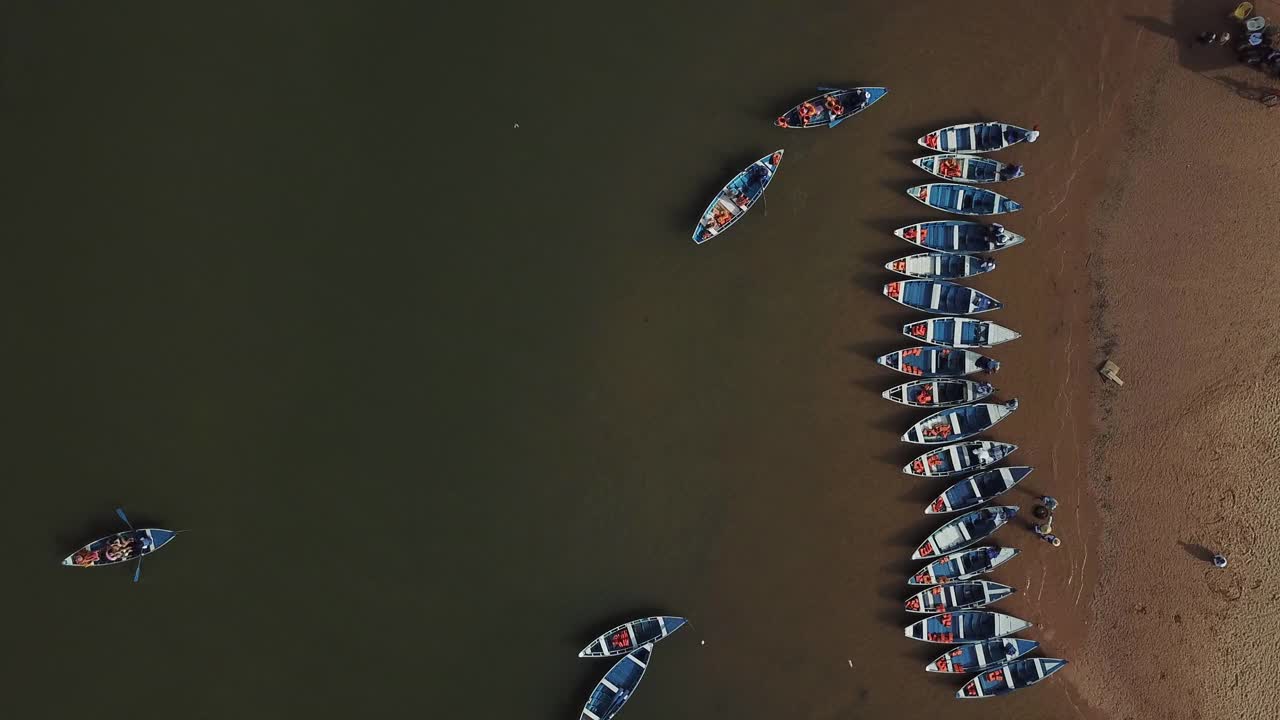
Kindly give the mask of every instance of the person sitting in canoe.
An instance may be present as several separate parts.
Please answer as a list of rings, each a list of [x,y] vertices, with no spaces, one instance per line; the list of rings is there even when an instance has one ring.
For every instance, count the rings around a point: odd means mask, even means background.
[[[826,95],[824,98],[824,105],[831,114],[833,118],[837,118],[845,113],[845,108],[834,95]]]
[[[116,562],[128,558],[134,550],[134,538],[125,536],[124,538],[118,537],[111,540],[108,544],[104,554],[109,562]]]
[[[1012,144],[1023,141],[1030,143],[1034,143],[1039,137],[1038,124],[1029,131],[1021,128],[1013,127],[1008,127],[1004,133],[1004,139],[1006,144]]]
[[[991,309],[993,307],[992,302],[987,296],[978,296],[975,300],[975,309],[979,311]]]
[[[997,181],[1007,181],[1020,176],[1022,172],[1022,166],[1018,165],[1009,165],[1000,169],[997,175]]]
[[[961,176],[961,168],[959,163],[954,159],[945,159],[939,165],[939,175],[949,178],[956,178]]]
[[[72,559],[72,563],[77,566],[86,567],[93,566],[100,558],[100,553],[96,551],[92,551],[87,549],[83,549],[75,554]]]
[[[987,229],[987,239],[998,246],[1002,246],[1005,241],[1005,231],[1003,226],[998,223],[992,223]]]
[[[988,258],[981,260],[979,267],[982,272],[989,272],[995,268],[995,262]]]
[[[798,106],[797,110],[802,124],[807,124],[816,118],[821,112],[819,107],[810,102],[806,101]]]
[[[915,399],[918,404],[927,405],[933,401],[933,396],[927,385],[918,392]]]
[[[717,227],[722,227],[731,222],[733,217],[728,211],[718,204],[712,208],[711,215],[711,221]]]

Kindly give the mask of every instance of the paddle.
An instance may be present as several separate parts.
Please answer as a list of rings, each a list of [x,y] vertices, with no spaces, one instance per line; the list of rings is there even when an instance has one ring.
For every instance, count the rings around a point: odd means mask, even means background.
[[[124,511],[122,507],[118,507],[114,510],[118,516],[129,528],[132,531],[136,532]],[[142,562],[142,557],[140,554],[132,581],[135,583],[139,582]]]

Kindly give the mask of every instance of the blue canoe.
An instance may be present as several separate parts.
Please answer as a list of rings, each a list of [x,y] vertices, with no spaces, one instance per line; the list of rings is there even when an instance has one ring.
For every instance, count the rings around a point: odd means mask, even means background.
[[[964,549],[988,537],[1015,518],[1019,509],[1018,506],[995,506],[972,511],[945,523],[927,537],[912,554],[912,560],[928,559]]]
[[[581,658],[614,656],[623,654],[643,645],[655,643],[667,637],[687,623],[685,618],[673,616],[654,616],[631,621],[608,631],[591,642],[577,655]]]
[[[968,287],[944,281],[920,280],[895,281],[885,285],[882,292],[887,297],[906,306],[936,314],[959,315],[971,315],[1002,308],[1003,304],[990,296]]]
[[[961,350],[938,346],[920,346],[892,352],[877,358],[878,364],[905,374],[926,378],[960,377],[979,372],[991,373],[999,371],[1000,363],[993,359],[968,350]]]
[[[1003,163],[990,158],[961,154],[940,154],[913,159],[912,163],[921,169],[944,180],[967,183],[989,183],[1009,181],[1024,176],[1023,166]]]
[[[1033,651],[1039,647],[1038,642],[1017,638],[1005,638],[958,646],[925,666],[926,671],[942,673],[963,673],[978,672],[1016,659]]]
[[[938,514],[968,510],[993,499],[1008,491],[1032,472],[1033,468],[1029,466],[1011,466],[1004,468],[989,469],[970,476],[950,487],[926,506],[925,514]]]
[[[1018,401],[1014,399],[1003,404],[989,403],[981,403],[942,410],[927,417],[910,428],[901,438],[905,442],[920,444],[940,444],[963,440],[986,431],[1013,413],[1018,408]]]
[[[951,644],[958,643],[974,643],[1008,636],[1030,627],[1031,623],[1016,617],[988,611],[959,611],[938,614],[916,622],[904,629],[904,636],[927,642]]]
[[[909,277],[938,280],[951,280],[967,278],[989,272],[996,268],[995,261],[989,258],[945,252],[931,252],[911,255],[893,260],[885,264],[886,269]]]
[[[991,384],[965,379],[934,379],[907,382],[884,391],[881,397],[911,407],[930,408],[941,408],[977,402],[991,395],[996,390]]]
[[[947,477],[965,472],[981,470],[997,463],[1017,450],[1018,446],[1007,443],[987,441],[966,441],[952,444],[924,453],[903,467],[903,473],[920,477]]]
[[[997,151],[1022,142],[1034,143],[1039,137],[1038,125],[1029,130],[1005,123],[994,122],[955,124],[929,133],[919,138],[917,142],[921,146],[934,151],[971,154]]]
[[[1053,658],[1034,658],[1017,660],[985,671],[976,676],[963,686],[956,694],[956,698],[969,699],[1004,695],[1019,689],[1032,686],[1066,666],[1068,660]]]
[[[908,585],[929,585],[967,580],[992,571],[1017,556],[1020,551],[1015,548],[984,546],[954,553],[939,558],[921,569],[908,580]]]
[[[955,183],[929,183],[912,187],[907,190],[908,195],[924,204],[934,208],[955,214],[981,216],[1010,213],[1020,211],[1023,207],[1018,203],[993,191]]]
[[[964,254],[993,252],[1025,242],[1023,236],[1010,232],[998,223],[987,224],[973,221],[943,220],[913,224],[896,229],[893,234],[917,246],[937,251]]]
[[[1016,592],[1013,587],[985,580],[977,580],[964,582],[936,585],[916,593],[903,603],[907,612],[927,614],[984,607],[1000,600]]]
[[[882,87],[857,87],[846,89],[836,89],[818,88],[827,91],[822,94],[808,99],[798,104],[776,119],[775,126],[792,129],[805,129],[821,127],[833,127],[864,110],[885,96],[889,90]]]
[[[743,217],[762,195],[774,176],[785,152],[780,149],[754,162],[728,182],[706,208],[693,233],[694,243],[701,244],[726,230]]]
[[[87,544],[62,560],[62,565],[74,567],[98,567],[133,561],[157,551],[176,537],[176,531],[154,528],[145,528],[117,533],[104,537]]]
[[[646,644],[632,651],[620,659],[596,686],[590,695],[580,715],[580,720],[609,720],[617,714],[639,684],[645,672],[651,656],[653,644]]]
[[[941,346],[955,348],[987,348],[1017,339],[1020,334],[994,322],[960,317],[941,317],[908,323],[903,326],[902,333],[910,338]]]

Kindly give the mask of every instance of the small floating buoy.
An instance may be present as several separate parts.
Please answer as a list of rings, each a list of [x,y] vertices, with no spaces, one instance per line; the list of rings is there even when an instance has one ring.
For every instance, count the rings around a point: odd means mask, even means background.
[[[705,646],[705,640],[700,641],[701,646],[702,645]]]
[[[518,122],[517,122],[513,124],[513,129],[519,129],[519,127],[520,127]]]

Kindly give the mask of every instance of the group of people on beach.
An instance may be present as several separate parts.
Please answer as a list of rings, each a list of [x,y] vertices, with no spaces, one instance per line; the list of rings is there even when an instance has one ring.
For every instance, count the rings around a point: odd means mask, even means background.
[[[1227,46],[1237,37],[1234,47],[1238,61],[1273,75],[1280,75],[1280,48],[1277,48],[1277,28],[1269,24],[1266,18],[1260,15],[1253,14],[1253,4],[1246,2],[1241,4],[1227,17],[1237,23],[1240,29],[1235,35],[1230,31],[1207,31],[1200,34],[1197,39],[1202,45],[1213,46]]]
[[[1061,546],[1061,541],[1053,532],[1053,513],[1059,504],[1055,497],[1046,495],[1038,498],[1040,504],[1036,506],[1033,512],[1034,516],[1042,521],[1033,528],[1038,537],[1056,547]]]

